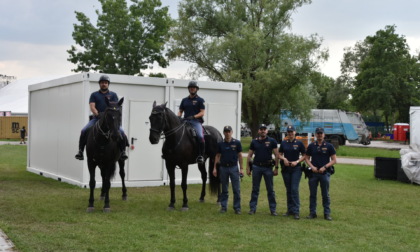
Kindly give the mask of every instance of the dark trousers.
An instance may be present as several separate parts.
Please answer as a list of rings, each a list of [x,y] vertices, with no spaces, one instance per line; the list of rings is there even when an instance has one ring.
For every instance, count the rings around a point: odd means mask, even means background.
[[[330,209],[330,198],[329,193],[330,177],[330,173],[321,174],[317,173],[313,173],[311,179],[310,177],[308,181],[310,192],[310,213],[312,214],[316,214],[317,200],[317,192],[318,184],[320,185],[322,197],[322,201],[324,209],[324,214],[330,214],[331,210]]]

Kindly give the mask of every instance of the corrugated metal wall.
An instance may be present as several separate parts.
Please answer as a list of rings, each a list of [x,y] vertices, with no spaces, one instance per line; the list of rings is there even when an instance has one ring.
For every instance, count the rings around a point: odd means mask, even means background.
[[[14,116],[7,116],[5,117],[0,117],[0,139],[20,139],[20,130],[24,125],[27,130],[28,130],[28,117],[26,116],[22,117]]]

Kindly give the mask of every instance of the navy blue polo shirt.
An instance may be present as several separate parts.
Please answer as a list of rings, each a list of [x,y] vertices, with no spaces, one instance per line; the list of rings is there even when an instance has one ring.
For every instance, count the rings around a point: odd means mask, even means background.
[[[277,141],[274,139],[270,137],[266,137],[265,139],[261,139],[261,141],[259,138],[253,139],[250,145],[250,150],[254,151],[254,163],[257,162],[262,162],[260,163],[266,162],[270,160],[272,160],[272,151],[277,148]]]
[[[184,100],[182,100],[179,108],[184,112],[184,118],[186,118],[192,116],[193,116],[199,113],[201,109],[205,109],[205,100],[197,95],[192,98],[189,96],[182,99]],[[198,119],[202,124],[203,120],[202,118],[201,118]]]
[[[284,154],[284,157],[291,162],[296,161],[299,159],[300,153],[303,155],[305,154],[305,147],[303,143],[302,142],[295,139],[291,140],[293,141],[287,140],[285,140],[281,142],[281,145],[279,149],[279,152]]]
[[[316,141],[309,144],[306,153],[306,155],[311,156],[311,162],[315,167],[320,168],[324,166],[328,163],[330,162],[330,158],[331,156],[336,154],[336,152],[332,144],[328,143],[324,140],[320,146],[317,141]]]
[[[89,103],[95,103],[95,106],[98,111],[99,112],[103,112],[106,110],[107,106],[105,99],[106,98],[111,102],[118,102],[118,98],[117,94],[113,92],[108,90],[108,92],[104,93],[97,91],[92,93],[89,100]]]
[[[232,138],[230,142],[223,141],[218,143],[218,148],[217,153],[221,154],[220,160],[220,164],[223,166],[227,164],[232,165],[236,165],[238,161],[238,153],[242,152],[242,146],[240,141],[236,139]]]

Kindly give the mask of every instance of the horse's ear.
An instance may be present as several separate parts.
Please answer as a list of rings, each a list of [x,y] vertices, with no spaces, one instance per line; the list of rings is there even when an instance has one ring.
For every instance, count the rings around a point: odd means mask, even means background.
[[[119,100],[118,105],[121,106],[122,105],[124,101],[124,97],[123,97]]]
[[[165,109],[168,102],[166,102],[162,105],[163,109],[164,107]]]
[[[156,101],[154,101],[153,106],[153,108],[156,107]]]

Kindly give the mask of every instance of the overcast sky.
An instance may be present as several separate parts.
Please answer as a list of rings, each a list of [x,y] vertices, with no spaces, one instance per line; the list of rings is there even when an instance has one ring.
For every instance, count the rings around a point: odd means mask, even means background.
[[[15,76],[19,79],[45,76],[74,74],[70,70],[76,66],[67,61],[68,55],[67,51],[74,43],[71,34],[76,20],[74,11],[81,11],[91,18],[91,20],[96,20],[95,10],[100,8],[100,3],[96,0],[0,0],[0,74]],[[339,62],[342,58],[344,47],[354,46],[356,42],[362,40],[388,25],[397,25],[396,32],[405,36],[410,47],[412,54],[417,54],[420,49],[420,20],[419,16],[420,6],[420,0],[313,0],[312,4],[300,7],[292,17],[293,23],[292,33],[308,36],[315,33],[324,39],[323,47],[328,48],[330,52],[330,60],[322,66],[321,70],[324,74],[336,78],[339,74]],[[154,72],[163,71],[171,78],[185,78],[188,66],[186,63],[173,62],[168,69],[153,69]],[[178,0],[162,0],[163,6],[170,6],[171,17],[176,17]]]

